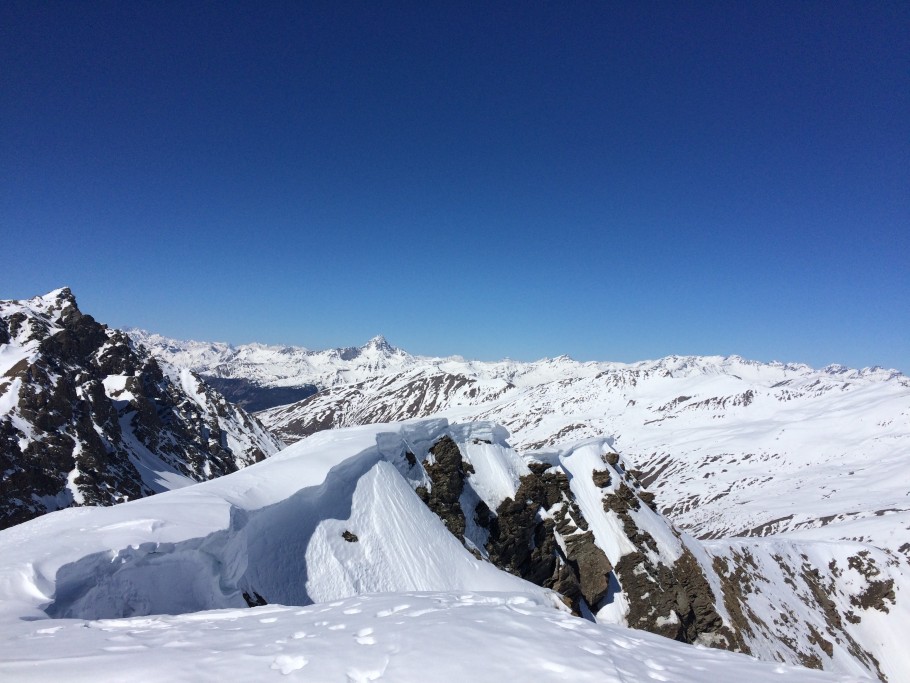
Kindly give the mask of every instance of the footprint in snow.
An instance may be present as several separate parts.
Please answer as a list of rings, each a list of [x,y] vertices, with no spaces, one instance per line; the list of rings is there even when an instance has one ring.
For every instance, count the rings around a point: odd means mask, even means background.
[[[367,683],[378,680],[382,677],[382,671],[372,670],[363,671],[358,669],[349,669],[347,672],[348,683]]]
[[[47,635],[51,635],[55,633],[63,628],[62,626],[57,626],[55,627],[38,629],[35,634]]]
[[[309,660],[302,656],[280,655],[272,662],[271,669],[280,671],[283,675],[287,675],[306,666]]]
[[[369,628],[364,628],[358,631],[356,637],[356,643],[363,645],[372,645],[376,643],[376,639],[372,636],[373,632],[373,629],[368,627]]]
[[[414,617],[419,617],[428,614],[436,612],[441,610],[430,608],[426,608],[424,609],[420,609],[410,612],[405,616]]]
[[[378,611],[376,614],[377,617],[387,617],[395,614],[409,608],[411,606],[407,604],[397,605],[390,609]]]

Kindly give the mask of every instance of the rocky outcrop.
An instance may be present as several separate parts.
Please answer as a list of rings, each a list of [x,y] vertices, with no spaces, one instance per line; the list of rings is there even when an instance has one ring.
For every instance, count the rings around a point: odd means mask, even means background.
[[[859,545],[836,551],[832,544],[796,544],[783,540],[702,542],[682,533],[650,506],[636,472],[599,440],[563,450],[519,455],[502,441],[457,436],[457,430],[432,444],[408,448],[395,459],[425,502],[474,555],[534,584],[556,590],[576,614],[623,624],[679,641],[736,651],[771,660],[817,668],[859,667],[885,681],[884,667],[858,628],[866,618],[899,609],[900,577],[907,560],[903,556]],[[503,482],[512,477],[511,495],[503,497]]]
[[[281,445],[251,416],[231,405],[189,371],[180,371],[158,362],[121,332],[109,329],[80,311],[70,290],[64,289],[31,300],[0,302],[4,359],[14,359],[1,367],[0,392],[5,408],[0,417],[0,529],[17,524],[50,511],[74,505],[109,505],[165,490],[170,482],[202,481],[237,470],[277,451]]]
[[[463,460],[458,447],[450,437],[444,437],[431,448],[432,461],[425,463],[424,468],[432,484],[430,487],[418,487],[417,493],[428,507],[445,523],[450,532],[464,542],[464,537],[466,524],[465,517],[460,501],[467,474],[473,472],[473,468]]]
[[[606,453],[601,466],[590,471],[591,480],[603,497],[603,513],[617,515],[632,550],[616,558],[615,566],[599,544],[573,492],[568,471],[561,466],[545,462],[528,462],[528,473],[520,477],[514,495],[505,499],[493,511],[473,489],[474,467],[463,456],[457,444],[447,435],[431,447],[423,466],[430,484],[416,488],[418,494],[460,540],[465,541],[466,516],[487,535],[481,554],[498,567],[538,585],[557,590],[578,615],[597,611],[622,591],[628,605],[627,624],[685,642],[698,642],[736,649],[745,649],[717,612],[714,595],[698,560],[681,544],[674,563],[661,563],[661,549],[654,537],[638,525],[632,513],[645,507],[633,488],[641,487],[625,469],[615,453]],[[463,507],[468,501],[477,501],[470,510]]]

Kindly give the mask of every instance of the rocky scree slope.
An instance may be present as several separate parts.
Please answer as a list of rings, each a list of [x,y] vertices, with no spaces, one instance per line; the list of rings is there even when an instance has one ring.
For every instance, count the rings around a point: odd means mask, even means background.
[[[0,528],[12,526],[48,512],[75,505],[109,505],[227,474],[277,452],[283,445],[253,417],[232,405],[193,374],[156,359],[120,331],[110,329],[81,312],[71,291],[65,288],[26,301],[0,301]]]

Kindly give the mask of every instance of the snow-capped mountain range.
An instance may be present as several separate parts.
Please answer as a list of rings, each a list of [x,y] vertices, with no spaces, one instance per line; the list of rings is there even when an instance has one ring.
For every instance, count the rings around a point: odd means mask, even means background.
[[[749,646],[764,657],[781,658],[770,642],[788,642],[786,623],[800,621],[803,635],[816,645],[800,652],[823,666],[835,631],[852,621],[850,597],[836,607],[822,599],[843,582],[840,564],[857,567],[874,555],[876,568],[868,572],[884,614],[894,615],[902,601],[894,578],[905,573],[910,547],[910,380],[899,372],[877,368],[856,370],[834,365],[817,370],[803,364],[761,363],[737,357],[673,357],[636,363],[578,362],[566,357],[524,363],[516,361],[484,362],[412,356],[383,342],[365,345],[369,363],[347,362],[338,350],[309,354],[308,359],[331,359],[331,372],[311,360],[314,369],[296,380],[316,385],[320,390],[304,400],[257,413],[263,422],[289,442],[331,429],[439,415],[454,421],[486,420],[503,425],[510,433],[509,442],[524,454],[558,452],[588,438],[605,438],[646,488],[646,500],[681,528],[703,540],[715,575],[749,588],[741,600],[754,634],[768,628],[763,645]],[[254,376],[262,383],[293,381],[289,372],[269,379],[266,369],[281,363],[261,346]],[[773,597],[777,585],[800,585],[801,600],[792,595]],[[787,605],[812,603],[802,615],[787,614]],[[869,632],[855,636],[864,644],[878,637]]]
[[[654,493],[659,508],[687,530],[701,537],[760,536],[787,530],[809,530],[829,523],[891,515],[910,510],[910,467],[910,379],[897,371],[878,368],[853,369],[833,365],[817,370],[803,364],[761,363],[737,357],[672,357],[635,363],[578,362],[566,357],[524,363],[516,361],[484,362],[411,356],[378,337],[361,348],[315,352],[275,347],[237,347],[209,366],[215,345],[156,338],[150,348],[172,362],[183,362],[202,374],[248,372],[257,382],[314,384],[321,390],[302,401],[257,413],[265,424],[288,443],[323,429],[440,415],[459,420],[491,420],[505,426],[518,449],[553,447],[583,438],[608,435]],[[847,538],[864,536],[841,525]],[[292,367],[303,373],[293,380]],[[149,335],[135,335],[145,344]]]
[[[377,680],[498,681],[523,676],[537,680],[810,681],[909,680],[910,661],[902,640],[910,627],[910,473],[910,381],[895,371],[750,362],[739,357],[675,357],[630,364],[550,359],[529,363],[412,356],[378,337],[361,347],[327,350],[180,342],[137,330],[111,331],[80,311],[68,289],[26,301],[0,303],[0,414],[3,502],[10,526],[0,538],[0,677],[18,680],[136,678],[147,680],[258,680],[271,675],[313,680]],[[211,381],[248,406],[269,407],[253,418],[207,385]],[[262,425],[294,443],[285,449]]]
[[[80,311],[71,290],[64,288],[24,301],[0,301],[0,529],[70,505],[109,505],[223,475],[277,452],[283,446],[254,417],[230,404],[187,369],[177,368],[138,349],[124,333],[105,327]]]

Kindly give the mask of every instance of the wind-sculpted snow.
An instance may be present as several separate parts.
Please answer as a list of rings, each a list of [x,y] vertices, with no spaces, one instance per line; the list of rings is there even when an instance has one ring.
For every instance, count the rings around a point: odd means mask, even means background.
[[[281,445],[255,418],[228,403],[189,370],[177,368],[143,353],[121,332],[108,329],[80,311],[70,290],[62,289],[27,301],[0,301],[0,529],[53,510],[75,505],[109,505],[218,476],[278,452]]]
[[[318,433],[266,460],[218,479],[109,508],[72,508],[0,531],[0,631],[19,639],[15,657],[0,657],[0,672],[26,672],[24,661],[44,660],[46,641],[35,636],[51,634],[88,651],[119,652],[107,628],[127,637],[128,652],[157,651],[172,639],[142,635],[145,628],[180,642],[191,624],[221,624],[219,613],[253,628],[244,642],[262,643],[277,671],[324,657],[305,649],[273,647],[250,614],[304,616],[275,606],[248,611],[249,605],[313,605],[330,612],[338,600],[353,611],[356,595],[396,593],[395,604],[376,610],[377,620],[408,610],[415,590],[443,592],[439,628],[449,632],[448,657],[461,660],[456,644],[462,632],[496,643],[514,628],[499,618],[528,609],[536,617],[515,632],[576,631],[650,648],[648,636],[603,629],[604,623],[646,629],[678,640],[752,653],[773,661],[819,667],[846,674],[878,675],[877,662],[897,661],[882,670],[906,673],[893,638],[871,648],[862,630],[906,623],[904,565],[860,545],[833,549],[834,568],[820,563],[831,554],[812,541],[747,554],[757,563],[795,572],[796,580],[743,579],[752,561],[742,549],[719,545],[707,547],[677,529],[649,507],[647,494],[605,437],[521,455],[509,446],[505,429],[489,422],[456,424],[438,419],[386,425],[371,425]],[[601,675],[666,674],[669,680],[701,680],[697,667],[686,674],[686,661],[750,662],[696,649],[672,659],[669,639],[652,667],[638,653],[638,669],[617,661],[602,639],[596,648]],[[557,659],[540,658],[527,665],[545,678],[583,680],[589,665],[567,668],[587,640],[556,638]],[[774,594],[771,604],[790,607],[808,601],[780,623],[758,624],[771,618],[745,583]],[[454,615],[479,602],[494,610],[473,633]],[[377,625],[355,619],[354,645],[379,641]],[[849,578],[829,604],[812,591],[815,584],[825,590],[838,571]],[[509,594],[491,601],[468,596],[480,590]],[[53,673],[59,665],[52,657],[33,671]],[[750,664],[758,676],[778,669]],[[284,637],[316,627],[308,621]],[[569,609],[601,625],[568,616]],[[306,673],[322,681],[316,665]]]
[[[244,606],[256,595],[270,602],[302,604],[339,598],[362,592],[405,590],[514,590],[534,593],[557,604],[552,594],[475,559],[418,498],[400,471],[409,469],[404,453],[427,448],[449,428],[445,421],[433,421],[394,431],[370,426],[310,439],[258,464],[213,481],[108,508],[66,510],[0,532],[3,553],[0,568],[0,613],[11,610],[32,616],[45,613],[61,617],[99,618]],[[360,539],[352,544],[343,537],[348,530]]]

